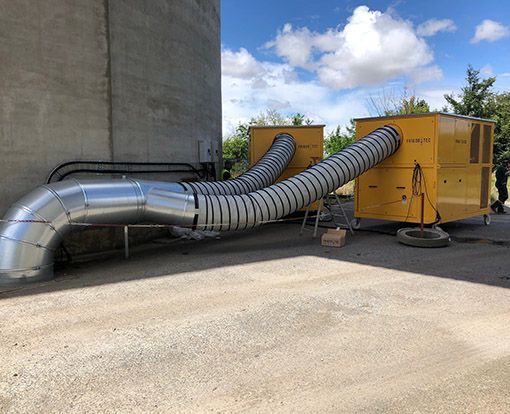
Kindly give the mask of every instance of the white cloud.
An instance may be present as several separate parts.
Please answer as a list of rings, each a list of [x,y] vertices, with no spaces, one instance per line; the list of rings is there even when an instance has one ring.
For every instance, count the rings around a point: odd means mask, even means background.
[[[267,109],[274,109],[281,113],[289,115],[299,112],[311,119],[316,123],[326,123],[326,131],[330,131],[338,125],[347,126],[351,118],[370,116],[367,106],[367,100],[369,96],[379,96],[385,88],[392,87],[398,93],[405,85],[401,82],[391,82],[382,87],[371,88],[365,87],[346,92],[332,89],[316,80],[300,80],[295,71],[289,64],[281,63],[260,62],[250,55],[261,69],[255,78],[242,78],[227,74],[232,73],[227,66],[236,62],[229,59],[223,61],[222,91],[223,97],[223,128],[224,136],[229,136],[240,122],[246,122]],[[418,88],[413,90],[419,98],[424,98],[430,105],[431,109],[440,108],[446,104],[443,95],[451,92],[451,89],[430,89]],[[223,50],[223,56],[231,56],[237,53],[229,50]],[[425,77],[433,76],[428,73]]]
[[[238,53],[230,50],[222,50],[222,74],[224,75],[242,79],[247,79],[262,75],[264,72],[264,68],[245,48],[241,48]]]
[[[423,83],[430,80],[437,80],[441,79],[443,75],[441,69],[436,65],[431,65],[433,66],[428,66],[420,68],[415,69],[410,75],[408,85],[413,86]]]
[[[362,86],[380,84],[391,79],[404,76],[411,76],[418,71],[420,75],[414,76],[422,81],[427,80],[423,75],[428,73],[435,79],[439,74],[439,68],[428,68],[433,59],[433,54],[425,41],[416,34],[411,23],[400,19],[392,14],[371,10],[365,6],[358,6],[343,29],[329,29],[321,33],[311,31],[307,28],[294,29],[287,23],[274,40],[265,44],[266,48],[272,49],[292,67],[300,67],[316,73],[320,82],[329,87],[337,89],[354,88]]]
[[[452,20],[448,19],[430,19],[421,24],[417,28],[417,34],[424,37],[433,36],[439,32],[453,32],[457,30],[457,28]]]
[[[312,55],[313,39],[314,34],[306,27],[294,31],[291,24],[287,23],[279,33],[276,39],[266,43],[265,48],[274,48],[278,56],[285,58],[291,66],[297,67],[310,68],[312,67],[311,60]]]
[[[246,122],[266,109],[274,109],[284,114],[302,113],[316,123],[326,123],[328,131],[339,125],[347,125],[350,118],[368,115],[365,105],[366,94],[363,90],[347,93],[342,93],[333,90],[313,80],[304,81],[299,79],[294,69],[289,64],[264,62],[257,61],[252,55],[242,57],[248,61],[254,60],[259,69],[256,76],[252,78],[239,76],[229,65],[237,65],[236,60],[231,56],[240,56],[239,52],[228,50],[223,50],[222,55],[224,59],[222,63],[223,125],[224,136],[230,134],[240,122]]]
[[[339,125],[347,125],[350,118],[368,116],[367,98],[391,83],[398,88],[409,86],[415,89],[425,81],[442,78],[441,68],[433,64],[433,54],[423,37],[418,35],[411,23],[401,19],[393,12],[371,11],[367,6],[360,6],[354,10],[344,27],[330,28],[320,32],[313,31],[306,27],[296,28],[286,23],[274,39],[264,45],[282,59],[279,63],[258,60],[243,47],[237,51],[223,49],[222,54],[223,135],[229,135],[240,122],[244,122],[268,109],[274,109],[287,116],[298,112],[318,123],[325,123],[328,131]],[[430,93],[419,96],[431,101],[432,106],[444,100],[441,94]],[[442,30],[448,30],[444,24]]]
[[[488,65],[483,66],[480,70],[481,73],[486,76],[492,76],[493,74],[493,69],[491,65],[490,64],[486,64]]]
[[[498,22],[492,20],[486,19],[476,26],[475,33],[474,37],[469,41],[472,43],[477,43],[481,41],[486,41],[493,42],[500,39],[505,37],[510,36],[510,29],[502,24]]]
[[[452,89],[442,89],[418,89],[415,91],[416,95],[425,100],[429,104],[431,111],[438,110],[442,109],[447,103],[443,95],[452,93]]]

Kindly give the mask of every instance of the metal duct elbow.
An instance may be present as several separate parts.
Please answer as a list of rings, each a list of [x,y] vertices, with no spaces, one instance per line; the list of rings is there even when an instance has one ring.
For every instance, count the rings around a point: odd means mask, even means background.
[[[161,223],[181,224],[194,219],[196,213],[189,213],[189,202],[184,200],[192,199],[194,208],[195,194],[244,194],[270,185],[276,181],[293,158],[296,148],[295,140],[291,135],[284,133],[276,136],[269,150],[250,170],[233,180],[221,182],[171,183],[163,182],[159,183],[137,180],[114,180],[88,181],[68,180],[39,187],[11,206],[0,225],[0,284],[18,283],[24,280],[37,280],[49,278],[53,273],[53,262],[54,252],[62,242],[64,235],[70,231],[76,223],[116,224],[121,223],[133,224],[143,220]],[[172,194],[171,198],[162,196]]]
[[[394,153],[400,145],[400,135],[395,127],[386,126],[376,130],[347,148],[297,175],[273,185],[245,194],[236,194],[234,192],[249,189],[247,182],[236,187],[222,187],[224,191],[234,191],[233,195],[219,194],[200,194],[197,188],[193,194],[175,193],[175,184],[128,179],[124,180],[98,180],[84,181],[72,180],[41,186],[11,206],[0,225],[0,284],[9,284],[52,278],[54,253],[68,232],[85,224],[135,224],[141,222],[182,225],[200,229],[223,230],[242,230],[283,217],[320,199],[379,163]],[[258,186],[268,181],[253,177]]]
[[[50,278],[53,274],[54,252],[62,242],[65,235],[73,229],[73,223],[137,223],[143,218],[145,202],[139,181],[126,180],[85,181],[69,180],[39,187],[12,205],[7,212],[0,226],[0,284],[18,283],[27,280],[40,280]]]

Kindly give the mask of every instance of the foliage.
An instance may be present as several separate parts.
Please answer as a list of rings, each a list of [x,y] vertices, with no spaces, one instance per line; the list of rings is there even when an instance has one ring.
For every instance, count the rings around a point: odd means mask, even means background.
[[[462,93],[455,98],[453,94],[447,94],[443,96],[456,114],[464,115],[482,118],[489,118],[494,115],[494,94],[491,90],[496,79],[495,77],[490,77],[486,79],[480,79],[480,71],[476,70],[470,65],[467,66],[466,77],[467,85],[461,89]]]
[[[399,94],[395,89],[389,90],[383,90],[378,95],[369,97],[367,101],[367,108],[372,115],[381,116],[401,115],[417,113],[425,113],[430,112],[430,108],[427,102],[423,99],[419,98],[413,93],[410,94],[408,88],[404,88]]]
[[[282,125],[287,125],[291,122],[287,118],[273,109],[269,109],[264,112],[260,113],[258,116],[254,117],[249,121],[248,126],[259,126]]]
[[[303,124],[310,125],[313,121],[304,115],[299,113],[286,117],[274,110],[269,109],[252,118],[248,122],[240,123],[233,134],[226,138],[223,142],[223,159],[226,160],[228,159],[234,162],[232,173],[234,177],[241,174],[247,170],[249,163],[248,157],[249,137],[249,128],[252,126],[290,125],[298,126]]]
[[[510,92],[504,92],[496,95],[494,99],[494,114],[490,117],[496,121],[494,136],[495,141],[494,144],[494,154],[495,162],[498,163],[504,158],[510,157]]]
[[[248,165],[248,153],[249,131],[248,125],[244,124],[239,124],[234,133],[223,142],[223,160],[232,160],[234,164],[233,168],[234,172],[238,170],[246,169]]]
[[[350,120],[350,125],[346,128],[346,132],[343,132],[340,126],[338,126],[331,132],[327,136],[324,141],[324,150],[326,157],[328,157],[345,148],[355,142],[355,123],[353,119]]]
[[[290,121],[291,119],[291,124],[294,126],[307,125],[311,125],[313,121],[311,119],[307,118],[305,118],[305,115],[298,113],[294,114],[296,115],[291,116]]]
[[[397,114],[402,115],[407,114],[422,113],[426,113],[430,112],[430,108],[428,103],[423,99],[418,98],[414,95],[409,97],[410,98],[403,97],[399,110]]]

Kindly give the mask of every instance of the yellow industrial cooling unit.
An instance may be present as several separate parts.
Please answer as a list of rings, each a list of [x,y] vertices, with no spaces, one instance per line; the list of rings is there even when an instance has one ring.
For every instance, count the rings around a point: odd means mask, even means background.
[[[423,217],[424,224],[444,223],[476,216],[484,216],[486,225],[489,221],[489,204],[491,181],[494,121],[443,113],[427,113],[422,114],[356,119],[356,134],[357,140],[378,128],[390,124],[398,126],[402,132],[401,146],[397,152],[376,167],[367,171],[356,180],[355,209],[356,225],[363,218],[379,219],[413,223],[419,223]]]
[[[287,133],[293,136],[296,142],[296,152],[290,164],[277,181],[281,181],[297,174],[317,163],[323,159],[324,125],[305,125],[303,126],[250,126],[250,133],[249,153],[250,167],[254,165],[267,151],[271,146],[276,135],[282,133]],[[311,209],[317,209],[318,203],[311,204]]]
[[[307,125],[303,126],[250,126],[250,142],[249,149],[250,167],[254,165],[267,151],[271,146],[276,135],[282,133],[287,133],[293,136],[296,142],[296,152],[292,160],[287,168],[282,174],[278,181],[288,178],[319,162],[323,157],[323,135],[324,125]]]

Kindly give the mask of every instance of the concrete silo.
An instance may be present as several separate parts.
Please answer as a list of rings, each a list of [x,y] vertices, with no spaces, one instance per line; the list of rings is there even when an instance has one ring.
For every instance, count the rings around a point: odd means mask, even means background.
[[[89,0],[49,0],[44,2],[0,0],[0,144],[2,159],[0,166],[0,215],[13,202],[36,186],[43,184],[49,171],[59,163],[71,160],[149,161],[199,163],[199,141],[221,143],[221,104],[220,11],[219,0]]]
[[[199,163],[199,142],[221,149],[221,66],[220,43],[220,0],[48,0],[43,2],[0,0],[0,144],[2,159],[0,166],[0,215],[4,214],[9,205],[37,186],[44,183],[49,172],[60,163],[73,160],[88,160]],[[97,236],[90,237],[91,242],[80,243],[85,251],[115,247],[113,231],[103,231],[101,246],[97,246]],[[175,175],[166,177],[175,181],[184,178]]]

